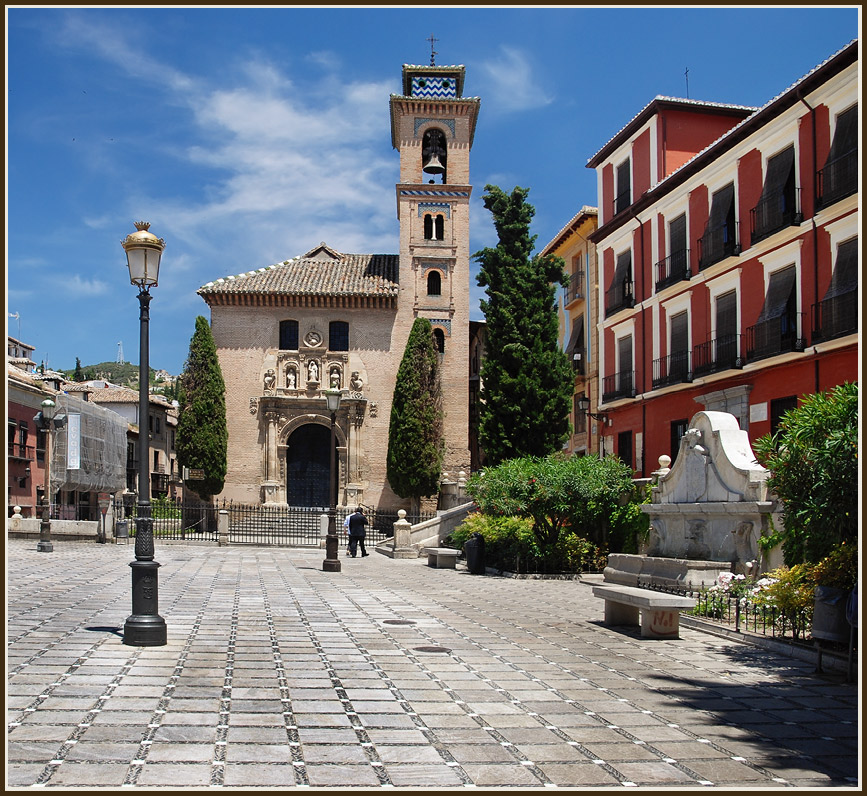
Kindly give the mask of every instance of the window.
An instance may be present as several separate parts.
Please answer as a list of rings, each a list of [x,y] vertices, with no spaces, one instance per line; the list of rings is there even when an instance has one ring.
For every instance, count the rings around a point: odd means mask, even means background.
[[[716,298],[716,348],[714,360],[718,370],[722,367],[734,367],[734,360],[738,357],[737,310],[737,292],[732,290]]]
[[[341,321],[332,321],[329,325],[329,350],[334,351],[349,351],[349,323]]]
[[[778,429],[783,416],[787,412],[793,409],[797,408],[797,397],[793,395],[776,399],[772,399],[770,403],[770,408],[771,434],[776,433]]]
[[[585,411],[580,408],[580,400],[586,397],[584,392],[574,394],[573,399],[574,433],[576,434],[585,433],[587,430],[587,416]]]
[[[440,354],[444,354],[445,342],[445,336],[443,330],[439,328],[434,328],[433,333],[435,344],[437,350]]]
[[[688,377],[689,367],[689,338],[688,315],[687,311],[682,311],[672,316],[670,323],[670,356],[668,373],[671,378],[682,381]]]
[[[616,168],[616,191],[614,211],[615,215],[628,207],[631,203],[630,161],[628,158]]]
[[[677,458],[681,439],[688,429],[689,422],[688,419],[679,419],[681,420],[672,421],[670,425],[670,434],[671,450],[670,455],[673,465]]]
[[[617,454],[622,461],[634,470],[633,456],[632,431],[624,431],[617,434]]]
[[[795,146],[791,146],[768,160],[765,182],[759,202],[751,211],[751,244],[756,242],[799,220],[796,203],[795,168]]]
[[[728,257],[737,253],[734,187],[733,183],[726,186],[713,194],[710,215],[703,236],[699,240],[699,268],[705,268]]]
[[[431,214],[425,214],[423,219],[424,231],[424,239],[429,240],[433,239],[433,218]]]
[[[159,472],[159,451],[153,451],[153,472]]]
[[[790,265],[771,274],[763,308],[755,325],[748,330],[747,358],[757,359],[777,354],[787,350],[794,350],[798,341],[798,331],[795,282],[796,276],[795,265]]]
[[[668,286],[684,279],[689,279],[690,271],[687,243],[686,215],[682,214],[669,223],[669,241],[668,256],[657,265],[657,276],[656,291],[661,290]]]
[[[444,240],[444,217],[441,213],[435,216],[435,239],[440,241]]]
[[[437,271],[429,271],[427,278],[427,294],[430,296],[441,296],[441,274]]]
[[[632,358],[633,358],[632,336],[628,335],[617,340],[617,355],[618,359],[617,368],[617,391],[620,396],[632,397],[634,392]]]
[[[836,260],[829,287],[822,300],[814,306],[813,332],[814,340],[828,340],[857,332],[858,326],[858,255],[857,250],[858,238],[856,237],[838,244]]]
[[[824,207],[854,193],[858,186],[858,106],[856,105],[837,116],[837,121],[831,147],[823,168],[819,171],[818,206]]]
[[[565,350],[568,356],[571,358],[574,372],[580,374],[585,374],[585,346],[584,315],[580,315],[574,320],[571,335]]]
[[[155,433],[160,435],[161,431],[161,419],[158,415],[155,418]]]
[[[299,344],[299,325],[297,320],[282,320],[279,325],[279,350],[298,350]]]
[[[631,271],[631,250],[627,250],[617,257],[614,276],[606,294],[606,317],[624,308],[634,306],[633,285]]]

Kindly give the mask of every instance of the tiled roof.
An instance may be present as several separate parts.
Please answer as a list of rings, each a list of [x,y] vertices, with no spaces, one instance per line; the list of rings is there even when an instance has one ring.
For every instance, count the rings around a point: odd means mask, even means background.
[[[306,255],[235,276],[229,276],[206,284],[197,291],[207,301],[209,296],[226,295],[260,295],[343,297],[397,297],[399,290],[398,279],[399,255],[371,254],[340,254],[323,244]]]
[[[137,391],[125,387],[107,388],[103,388],[85,387],[78,389],[71,387],[66,390],[69,392],[87,392],[92,402],[100,404],[109,403],[130,403],[137,404],[139,400],[139,395]]]
[[[560,230],[545,247],[541,250],[540,254],[549,254],[558,245],[564,236],[579,220],[583,221],[586,218],[598,217],[598,208],[592,206],[584,205]]]

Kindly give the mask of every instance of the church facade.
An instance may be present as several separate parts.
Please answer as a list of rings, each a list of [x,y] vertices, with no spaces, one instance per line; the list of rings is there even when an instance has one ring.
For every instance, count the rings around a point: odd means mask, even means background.
[[[198,292],[210,309],[212,331],[226,385],[228,437],[228,470],[222,497],[245,503],[303,506],[329,506],[330,418],[323,391],[332,387],[343,391],[335,427],[338,465],[336,505],[387,508],[409,507],[390,488],[386,476],[388,433],[395,378],[415,317],[430,319],[441,358],[445,443],[444,472],[470,471],[469,426],[469,164],[480,99],[463,96],[464,66],[403,66],[402,94],[390,96],[391,142],[400,155],[400,176],[395,193],[400,236],[398,254],[346,254],[324,242],[297,258],[205,284]]]

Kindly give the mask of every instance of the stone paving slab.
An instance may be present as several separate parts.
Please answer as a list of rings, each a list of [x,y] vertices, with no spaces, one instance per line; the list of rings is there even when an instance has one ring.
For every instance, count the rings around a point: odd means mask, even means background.
[[[642,639],[638,628],[604,627],[602,602],[592,598],[591,581],[523,580],[471,575],[459,564],[457,570],[428,568],[425,561],[370,557],[342,562],[341,574],[321,571],[322,551],[277,548],[157,546],[160,568],[160,610],[169,630],[164,648],[125,647],[121,629],[130,609],[130,548],[60,541],[51,554],[37,553],[31,540],[9,540],[7,544],[7,789],[42,787],[102,789],[135,788],[464,788],[853,788],[860,786],[858,689],[835,674],[815,675],[811,664],[682,625],[680,640]]]

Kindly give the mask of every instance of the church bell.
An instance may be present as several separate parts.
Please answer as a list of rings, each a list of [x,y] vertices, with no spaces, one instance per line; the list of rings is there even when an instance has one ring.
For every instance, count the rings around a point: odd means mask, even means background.
[[[444,174],[445,169],[436,153],[432,153],[427,159],[423,165],[423,172],[430,174]]]

